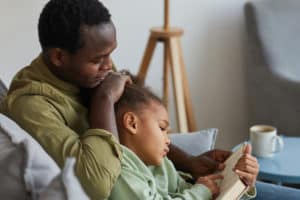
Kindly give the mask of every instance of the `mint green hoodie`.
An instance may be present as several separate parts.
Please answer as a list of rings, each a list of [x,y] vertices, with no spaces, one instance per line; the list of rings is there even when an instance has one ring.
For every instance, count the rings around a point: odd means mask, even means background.
[[[127,200],[158,200],[162,199],[166,200],[171,199],[206,200],[212,199],[212,195],[210,191],[206,186],[199,184],[192,185],[183,180],[179,175],[171,161],[165,158],[160,166],[147,166],[138,158],[136,154],[126,147],[122,145],[123,155],[121,163],[122,171],[111,193],[110,200],[118,200],[122,199]]]

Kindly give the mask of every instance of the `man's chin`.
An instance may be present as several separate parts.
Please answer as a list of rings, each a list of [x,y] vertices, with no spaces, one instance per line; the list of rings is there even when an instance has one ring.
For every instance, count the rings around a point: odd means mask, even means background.
[[[82,87],[89,89],[95,88],[96,87],[101,84],[102,80],[100,80],[98,81],[90,82],[83,85]]]

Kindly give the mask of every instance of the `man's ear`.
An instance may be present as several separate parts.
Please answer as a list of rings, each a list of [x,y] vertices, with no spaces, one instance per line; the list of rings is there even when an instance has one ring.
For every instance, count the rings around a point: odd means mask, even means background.
[[[123,119],[123,125],[126,130],[130,133],[133,134],[137,134],[138,128],[138,117],[135,113],[131,112],[126,112],[125,114],[124,112]]]
[[[48,51],[49,59],[52,64],[56,67],[59,68],[63,66],[64,66],[67,61],[68,57],[67,52],[59,48],[50,48]]]

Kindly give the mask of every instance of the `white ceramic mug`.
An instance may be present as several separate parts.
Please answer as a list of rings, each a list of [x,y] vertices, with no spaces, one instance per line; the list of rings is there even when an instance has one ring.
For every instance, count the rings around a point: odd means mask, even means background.
[[[272,157],[275,153],[280,151],[283,149],[284,145],[283,141],[281,137],[277,135],[277,130],[275,127],[267,125],[255,125],[250,128],[250,140],[252,147],[252,151],[253,155],[260,157]]]

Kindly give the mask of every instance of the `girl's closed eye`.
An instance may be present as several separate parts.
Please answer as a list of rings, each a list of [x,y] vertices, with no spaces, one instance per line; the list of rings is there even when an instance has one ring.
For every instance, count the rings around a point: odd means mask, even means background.
[[[162,120],[158,122],[158,125],[161,131],[164,132],[168,132],[169,130],[169,122],[166,120]]]
[[[161,131],[165,132],[169,132],[170,131],[170,127],[168,126],[160,126]]]
[[[164,127],[160,127],[161,131],[166,131],[166,128]]]

